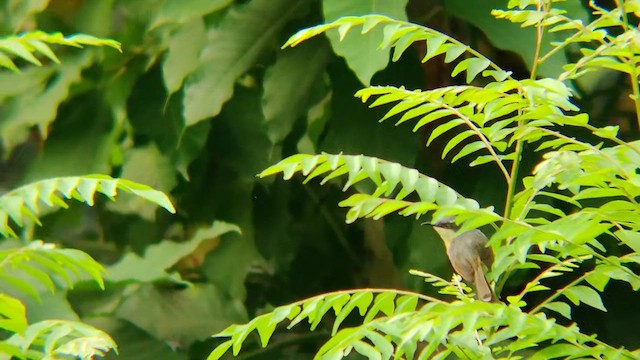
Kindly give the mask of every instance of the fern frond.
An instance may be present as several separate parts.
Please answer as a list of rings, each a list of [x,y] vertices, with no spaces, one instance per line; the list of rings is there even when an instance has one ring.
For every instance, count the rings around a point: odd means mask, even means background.
[[[375,187],[371,194],[355,194],[340,203],[341,206],[350,208],[346,222],[350,223],[361,217],[371,217],[378,219],[395,212],[405,216],[413,215],[420,216],[430,211],[435,211],[441,208],[459,212],[473,211],[480,221],[495,222],[501,218],[490,209],[481,209],[475,200],[465,198],[449,187],[413,169],[404,167],[399,164],[363,155],[339,155],[323,154],[319,155],[297,154],[287,158],[261,172],[258,176],[265,177],[282,172],[284,179],[290,179],[294,174],[299,172],[306,177],[305,183],[316,177],[323,176],[322,185],[332,179],[346,175],[347,179],[343,189],[345,191],[358,182],[368,179]],[[419,201],[404,200],[410,196],[417,197]]]
[[[422,277],[426,283],[428,283],[437,288],[439,288],[438,293],[445,295],[452,295],[456,297],[460,300],[464,299],[469,300],[475,298],[471,288],[463,282],[461,276],[454,273],[451,282],[433,274],[413,269],[409,271],[410,274]]]
[[[572,24],[574,20],[562,15],[567,11],[552,8],[548,11],[532,10],[511,10],[507,11],[501,10],[492,10],[491,14],[498,19],[506,19],[513,23],[520,23],[522,28],[539,25],[547,27],[560,23],[567,24]]]
[[[405,50],[414,42],[426,41],[427,52],[421,62],[425,62],[439,55],[445,55],[445,62],[449,63],[457,59],[466,53],[469,57],[459,62],[451,73],[453,77],[462,72],[466,72],[466,82],[470,83],[479,75],[486,77],[491,77],[498,81],[510,78],[510,73],[503,70],[487,58],[463,43],[451,37],[433,29],[403,21],[396,20],[380,15],[368,15],[357,17],[343,17],[331,23],[320,25],[299,31],[287,40],[283,47],[295,46],[308,39],[333,29],[337,29],[341,41],[352,28],[361,26],[363,35],[378,26],[383,26],[385,36],[379,48],[394,48],[392,60],[397,61]]]
[[[574,79],[581,76],[586,73],[595,69],[602,68],[623,72],[629,75],[634,75],[637,68],[634,60],[640,49],[635,43],[636,33],[630,32],[626,32],[609,41],[606,41],[594,50],[588,49],[580,49],[584,56],[576,63],[568,65],[564,73],[560,75],[560,79]]]
[[[458,301],[451,303],[434,301],[417,294],[402,294],[397,291],[381,291],[374,297],[372,289],[350,292],[341,292],[322,295],[289,305],[280,307],[271,313],[262,315],[245,325],[233,325],[215,336],[231,338],[215,349],[207,359],[217,360],[231,348],[234,355],[238,354],[245,340],[255,330],[259,335],[263,348],[267,345],[278,323],[289,320],[289,328],[306,319],[313,330],[330,309],[335,313],[338,323],[357,308],[360,315],[366,317],[362,325],[339,329],[334,323],[334,335],[316,352],[315,359],[340,359],[354,351],[369,358],[381,359],[404,358],[430,358],[436,355],[443,356],[462,350],[466,357],[478,358],[505,355],[516,356],[532,346],[546,342],[562,344],[574,354],[599,358],[621,352],[625,356],[629,356],[631,352],[592,342],[594,338],[581,334],[576,325],[560,326],[543,314],[527,314],[516,308],[498,304],[475,301]],[[427,301],[423,306],[417,307],[420,299]],[[375,315],[370,313],[376,308]]]
[[[104,289],[103,276],[105,271],[101,264],[97,262],[84,252],[74,249],[57,249],[54,244],[48,244],[41,241],[31,241],[28,245],[19,248],[0,251],[0,280],[40,301],[39,289],[33,284],[34,282],[52,292],[56,290],[56,281],[63,280],[69,288],[73,288],[74,283],[85,275],[98,283],[100,287]]]
[[[21,334],[17,333],[7,339],[6,343],[19,349],[23,353],[20,355],[38,359],[69,357],[85,359],[92,359],[98,356],[103,356],[111,350],[117,351],[117,346],[111,337],[103,331],[89,325],[78,322],[59,320],[46,320],[31,325]]]
[[[402,114],[396,125],[418,118],[413,130],[417,131],[424,126],[436,121],[442,123],[432,131],[427,142],[427,146],[435,139],[462,126],[469,130],[460,131],[446,144],[442,154],[443,158],[463,141],[471,137],[476,139],[462,147],[453,157],[453,161],[472,154],[483,149],[487,151],[492,161],[498,165],[506,180],[509,181],[509,173],[504,164],[505,155],[499,153],[506,150],[506,143],[501,141],[512,129],[505,131],[503,129],[517,120],[513,117],[507,122],[503,122],[500,127],[485,131],[485,127],[490,120],[524,109],[529,103],[515,94],[508,94],[492,88],[491,84],[485,88],[469,86],[454,86],[425,91],[417,90],[409,91],[402,88],[386,87],[371,87],[358,91],[355,96],[361,98],[364,103],[374,95],[377,99],[369,106],[374,107],[398,101],[384,116],[381,122],[395,115]]]
[[[18,35],[14,35],[0,38],[0,66],[18,72],[20,71],[11,58],[16,57],[24,60],[38,66],[43,65],[35,55],[42,55],[48,58],[55,63],[59,63],[59,59],[47,44],[55,44],[81,48],[85,45],[96,46],[106,46],[114,48],[121,52],[121,44],[115,40],[99,38],[84,34],[77,34],[65,37],[60,33],[48,33],[41,31],[33,31]]]
[[[439,303],[440,301],[421,294],[396,290],[376,289],[355,290],[341,291],[321,295],[276,308],[273,312],[258,316],[245,325],[233,325],[213,336],[218,337],[228,337],[232,338],[222,344],[212,352],[208,359],[212,360],[219,359],[230,347],[234,355],[238,354],[245,340],[254,330],[258,333],[262,346],[266,347],[277,325],[288,320],[288,330],[303,321],[309,322],[312,331],[319,325],[325,315],[332,310],[336,317],[333,327],[333,334],[337,333],[342,322],[357,309],[358,313],[366,319],[372,319],[380,314],[387,316],[410,313],[416,310],[419,300],[433,301]]]
[[[67,208],[66,200],[73,199],[93,206],[95,193],[101,193],[112,199],[117,195],[119,190],[135,195],[160,206],[172,213],[176,211],[167,195],[148,186],[124,179],[118,179],[103,175],[88,175],[77,177],[65,177],[53,178],[32,183],[6,193],[0,197],[0,234],[6,237],[17,237],[12,227],[10,221],[16,226],[21,227],[28,223],[34,222],[40,224],[38,217],[44,212],[62,207]]]
[[[375,100],[369,106],[374,107],[395,103],[380,121],[402,114],[396,125],[415,119],[414,132],[433,122],[440,123],[431,133],[427,141],[427,146],[435,139],[447,133],[456,133],[443,149],[443,158],[449,153],[453,151],[453,161],[476,153],[484,149],[489,154],[477,156],[471,165],[475,166],[489,162],[496,162],[508,183],[511,177],[503,161],[512,160],[515,155],[510,148],[517,139],[529,142],[538,142],[544,138],[553,137],[553,142],[547,141],[540,145],[539,151],[552,146],[559,147],[577,146],[567,138],[558,138],[557,133],[544,128],[556,125],[588,126],[588,117],[584,114],[569,116],[565,112],[578,110],[570,100],[573,92],[563,83],[554,79],[518,80],[490,83],[484,87],[466,86],[453,86],[425,91],[391,87],[370,87],[358,91],[355,96],[361,98],[364,103],[374,96]],[[464,146],[458,145],[471,138]],[[468,130],[460,130],[461,126]]]

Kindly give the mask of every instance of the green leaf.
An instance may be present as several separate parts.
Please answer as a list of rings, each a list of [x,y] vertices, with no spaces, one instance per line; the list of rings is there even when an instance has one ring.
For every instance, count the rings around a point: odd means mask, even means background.
[[[447,0],[444,4],[447,13],[469,22],[482,31],[493,45],[501,49],[512,51],[519,55],[527,64],[530,69],[534,61],[535,40],[535,29],[531,28],[522,29],[519,25],[502,20],[495,19],[491,14],[491,10],[505,8],[505,2],[501,0]],[[540,65],[539,74],[543,76],[554,76],[562,73],[562,66],[568,63],[564,52],[559,52]],[[588,14],[580,3],[568,2],[563,4],[554,2],[554,7],[566,8],[574,18],[586,21]],[[544,54],[553,48],[548,41],[543,41],[540,54]],[[569,34],[557,33],[553,35],[559,40],[565,39]]]
[[[362,355],[366,356],[369,360],[379,360],[383,359],[379,351],[375,348],[369,344],[363,341],[357,341],[353,343],[353,346],[356,351]]]
[[[408,295],[404,295],[396,298],[396,304],[395,315],[410,312],[415,312],[418,302],[418,298],[416,296]]]
[[[266,70],[263,86],[264,90],[262,101],[263,110],[268,129],[267,133],[272,144],[279,144],[290,132],[295,121],[307,110],[310,100],[311,90],[320,83],[330,56],[329,48],[324,41],[316,40],[297,47],[287,49],[279,53],[275,64]]]
[[[101,357],[111,350],[117,351],[117,346],[113,340],[109,335],[102,331],[89,325],[74,321],[54,320],[46,320],[30,325],[23,334],[14,334],[7,342],[18,346],[32,356],[36,356],[40,358],[68,357],[88,359],[93,358],[97,356]],[[44,342],[45,346],[41,346]]]
[[[567,288],[564,293],[566,297],[576,304],[582,302],[590,306],[603,311],[607,311],[603,304],[600,295],[592,288],[587,286],[580,285]]]
[[[460,125],[461,125],[465,124],[464,120],[460,119],[451,119],[451,120],[444,122],[434,129],[431,133],[427,141],[427,146],[429,146],[433,140],[434,140],[439,136],[452,129]]]
[[[228,6],[234,1],[230,0],[192,0],[188,1],[172,0],[167,0],[163,5],[157,16],[149,27],[154,28],[164,24],[176,22],[182,24],[188,24],[196,18],[204,16],[216,11],[222,10]]]
[[[169,94],[173,94],[181,88],[184,79],[190,74],[195,71],[199,64],[199,56],[201,49],[206,45],[206,31],[204,21],[200,18],[195,18],[180,27],[176,32],[172,34],[169,40],[167,54],[162,66],[164,83]],[[179,2],[189,4],[193,2]],[[175,0],[168,3],[177,3]]]
[[[59,33],[47,33],[40,31],[33,31],[23,33],[17,36],[8,36],[0,38],[0,65],[15,71],[20,71],[10,59],[8,55],[18,57],[35,65],[40,66],[43,64],[34,56],[34,53],[40,53],[58,63],[57,57],[45,43],[50,43],[78,47],[82,47],[82,45],[105,46],[109,46],[121,51],[120,43],[116,41],[108,39],[103,39],[84,34],[77,34],[66,37]]]
[[[136,214],[148,220],[154,220],[155,216],[156,208],[146,202],[149,201],[156,204],[161,203],[163,207],[170,205],[166,203],[166,196],[160,191],[167,192],[171,191],[177,184],[176,175],[170,160],[155,144],[149,144],[148,146],[139,148],[134,148],[126,152],[121,177],[149,185],[151,187],[142,187],[132,186],[129,190],[139,198],[129,197],[115,203],[109,204],[109,208],[114,211],[125,214]]]
[[[114,313],[115,317],[126,320],[156,338],[166,341],[175,341],[179,343],[189,344],[197,340],[203,341],[210,338],[211,333],[221,331],[233,323],[243,322],[247,321],[246,311],[241,304],[229,297],[227,292],[210,283],[200,283],[182,287],[163,287],[156,284],[141,284],[130,289],[131,293],[127,294],[118,305]]]
[[[361,291],[351,295],[351,297],[345,306],[344,305],[338,314],[337,313],[336,319],[332,328],[332,336],[338,333],[338,330],[341,324],[351,313],[358,306],[361,316],[365,315],[366,310],[373,299],[372,293],[368,291]]]
[[[10,332],[17,333],[24,331],[27,327],[26,308],[19,300],[4,294],[0,293],[0,328]]]
[[[233,345],[234,341],[231,339],[217,346],[210,354],[207,358],[207,360],[217,360],[221,358],[232,345]]]
[[[13,99],[6,106],[5,114],[0,125],[0,130],[3,135],[3,145],[5,149],[10,150],[22,143],[28,138],[31,130],[35,126],[43,137],[47,137],[52,123],[56,117],[60,104],[67,99],[71,87],[82,79],[81,72],[92,63],[93,58],[88,52],[81,56],[66,59],[64,63],[54,67],[55,72],[50,72],[46,81],[50,82],[46,87],[41,83],[35,84],[30,90]]]
[[[542,349],[538,351],[531,355],[530,359],[539,360],[549,359],[556,358],[565,358],[569,357],[574,356],[582,350],[580,347],[573,344],[568,344],[565,343],[561,344],[553,344]]]
[[[452,72],[451,76],[454,77],[458,74],[463,71],[467,71],[466,80],[467,83],[471,83],[476,76],[483,71],[490,65],[490,61],[488,59],[480,58],[468,58],[458,63]]]
[[[471,130],[465,130],[459,133],[450,140],[448,142],[443,150],[442,155],[443,160],[449,152],[460,143],[470,137],[475,135],[475,132]]]
[[[395,307],[395,302],[394,304],[395,297],[394,293],[388,292],[390,293],[381,293],[376,296],[374,303],[370,308],[368,312],[363,321],[365,323],[372,321],[379,312],[381,312],[386,315],[389,316],[393,315]]]
[[[419,120],[414,127],[413,131],[415,132],[420,128],[425,125],[429,124],[429,123],[447,116],[453,115],[452,114],[451,110],[447,109],[440,109],[435,111],[434,111],[426,115]]]
[[[463,157],[485,148],[487,148],[485,144],[479,141],[475,142],[472,142],[464,146],[452,159],[452,163]]]
[[[210,117],[218,115],[223,105],[233,94],[233,90],[236,80],[248,70],[262,54],[272,42],[279,31],[305,2],[298,2],[292,6],[290,2],[285,0],[256,0],[245,4],[234,6],[225,16],[220,24],[208,30],[207,39],[207,44],[200,53],[199,66],[195,72],[187,77],[185,84],[184,111],[184,116],[187,126],[191,126]],[[237,28],[237,24],[252,24],[241,32]]]
[[[617,238],[619,239],[628,246],[635,252],[640,252],[640,233],[634,231],[628,230],[619,230],[614,232]]]
[[[595,135],[604,138],[609,139],[613,139],[617,137],[619,130],[619,126],[617,125],[615,126],[607,126],[603,128],[599,128],[593,132],[594,134]]]
[[[112,282],[128,282],[133,281],[142,283],[149,282],[153,282],[174,279],[168,271],[183,258],[193,253],[199,249],[203,243],[207,243],[206,248],[217,247],[220,241],[219,237],[230,232],[235,232],[240,233],[240,229],[234,225],[219,221],[215,221],[210,227],[200,229],[187,241],[178,243],[170,240],[165,240],[159,243],[148,246],[144,254],[141,256],[133,252],[126,253],[121,260],[107,268],[107,279]]]
[[[54,178],[32,183],[18,188],[0,196],[0,218],[10,218],[15,221],[18,226],[22,226],[29,221],[34,221],[38,224],[38,216],[60,206],[67,207],[65,199],[73,198],[93,205],[93,197],[96,191],[103,193],[112,198],[115,194],[115,188],[132,193],[163,207],[170,212],[175,212],[173,205],[165,194],[149,187],[135,182],[121,179],[116,179],[103,175],[88,175],[80,177],[64,177]],[[5,223],[0,223],[0,232],[5,236],[13,234],[13,230]]]
[[[357,31],[351,31],[342,38],[337,30],[328,31],[327,36],[335,53],[345,58],[348,65],[362,83],[368,86],[373,75],[387,66],[390,54],[390,48],[381,49],[380,45],[384,38],[384,27],[378,26],[363,34]],[[363,0],[357,1],[323,0],[322,6],[325,23],[331,22],[345,16],[353,16],[373,14],[384,15],[399,20],[407,20],[405,9],[408,1],[404,0]]]

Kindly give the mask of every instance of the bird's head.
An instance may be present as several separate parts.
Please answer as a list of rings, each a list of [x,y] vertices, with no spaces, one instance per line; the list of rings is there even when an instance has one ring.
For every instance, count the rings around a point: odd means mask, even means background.
[[[427,224],[432,225],[434,229],[440,236],[444,242],[447,249],[456,236],[456,232],[461,228],[455,223],[455,216],[449,216],[444,218],[443,218],[438,221],[429,223],[430,222],[423,223],[423,226]]]

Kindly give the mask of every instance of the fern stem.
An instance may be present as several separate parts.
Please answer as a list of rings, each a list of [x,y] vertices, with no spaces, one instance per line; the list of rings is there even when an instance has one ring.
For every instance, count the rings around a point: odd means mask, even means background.
[[[611,138],[606,138],[621,146],[629,148],[637,154],[640,155],[640,149],[634,146],[630,143],[628,143],[615,137]],[[585,128],[593,132],[595,132],[599,130],[599,129],[592,125],[586,123]]]
[[[554,271],[560,267],[566,267],[576,263],[576,262],[580,263],[593,257],[590,255],[586,255],[575,258],[570,258],[559,263],[551,266],[545,270],[539,273],[533,280],[529,281],[522,291],[517,295],[521,300],[525,295],[529,293],[529,289],[533,287],[528,284],[539,285],[546,275]]]
[[[539,20],[536,26],[536,43],[535,47],[533,63],[530,76],[530,79],[534,80],[536,77],[537,69],[540,62],[540,53],[543,39],[544,35],[544,27],[541,23],[544,21],[549,10],[550,2],[538,2],[537,7],[537,12],[543,12],[544,14]]]
[[[553,294],[546,299],[527,313],[534,314],[540,311],[543,307],[557,298],[570,288],[582,282],[588,276],[593,272],[591,271],[584,274],[568,284],[561,288],[560,288]]]
[[[519,138],[516,141],[515,156],[510,173],[510,180],[508,183],[507,193],[505,202],[504,217],[509,218],[511,214],[511,207],[512,207],[515,194],[515,190],[519,173],[523,149],[523,140]],[[542,22],[546,16],[546,13],[538,22],[536,29],[536,43],[533,62],[530,77],[531,80],[535,80],[538,66],[541,63],[540,58],[540,54],[544,32],[544,27],[542,26]],[[539,2],[536,10],[548,13],[550,4]],[[521,128],[524,124],[519,115],[518,128]],[[522,89],[519,85],[518,90],[520,96],[523,98]]]
[[[587,26],[583,27],[574,34],[569,37],[562,42],[564,43],[559,44],[552,49],[540,58],[538,62],[542,63],[549,59],[552,56],[558,52],[566,47],[573,42],[573,40],[581,36],[588,30],[594,30],[590,27],[595,23],[592,23]]]
[[[509,218],[511,214],[511,207],[512,207],[519,170],[522,154],[523,147],[522,140],[518,139],[516,142],[515,155],[514,161],[513,161],[510,173],[510,179],[509,177],[504,213],[504,217]]]

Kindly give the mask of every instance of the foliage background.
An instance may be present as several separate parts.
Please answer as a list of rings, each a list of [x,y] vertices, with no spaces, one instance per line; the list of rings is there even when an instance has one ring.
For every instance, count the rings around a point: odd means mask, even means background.
[[[283,50],[279,47],[294,31],[344,16],[378,13],[427,25],[448,33],[482,51],[520,77],[526,77],[535,41],[534,31],[490,17],[490,9],[506,7],[501,0],[449,0],[445,1],[369,0],[355,1],[333,0],[164,0],[36,0],[24,1],[4,0],[0,10],[2,35],[33,29],[71,33],[81,32],[122,41],[123,55],[110,49],[60,50],[61,65],[46,63],[41,68],[21,63],[22,73],[0,72],[0,135],[2,139],[2,187],[6,189],[45,177],[101,173],[128,178],[171,194],[179,213],[174,217],[136,199],[91,208],[77,206],[44,219],[41,237],[84,250],[108,267],[107,292],[98,291],[94,285],[81,283],[73,291],[42,295],[42,303],[27,299],[30,322],[50,318],[83,320],[109,332],[119,345],[122,359],[198,359],[208,354],[215,342],[207,337],[234,322],[242,322],[276,305],[335,289],[370,286],[427,290],[421,279],[408,275],[407,269],[416,268],[447,276],[451,271],[437,236],[411,219],[391,217],[383,222],[363,221],[344,225],[345,210],[334,206],[343,196],[338,187],[304,186],[297,182],[255,178],[258,171],[295,152],[365,153],[416,168],[486,205],[500,206],[502,189],[496,187],[497,172],[490,167],[469,168],[466,163],[439,159],[444,141],[424,148],[426,129],[415,134],[387,123],[377,124],[383,110],[369,109],[352,95],[365,84],[385,84],[425,89],[451,84],[448,65],[438,61],[419,63],[423,49],[415,46],[397,62],[389,62],[389,54],[375,49],[379,41],[368,41],[352,33],[340,44],[335,34]],[[623,78],[599,72],[576,84],[581,105],[598,125],[620,125],[622,139],[637,139],[638,132]],[[630,288],[621,285],[603,294],[608,315],[586,308],[574,317],[585,333],[596,332],[611,345],[640,346],[631,326],[640,319],[640,313],[627,305],[639,298]],[[260,350],[257,342],[245,345],[244,359],[307,358],[329,331],[303,332],[277,335],[267,350]],[[572,53],[559,54],[538,70],[541,76],[557,75]],[[588,17],[583,2],[573,0],[564,4],[572,17]],[[524,175],[538,159],[524,159]],[[516,284],[503,295],[519,291]]]

